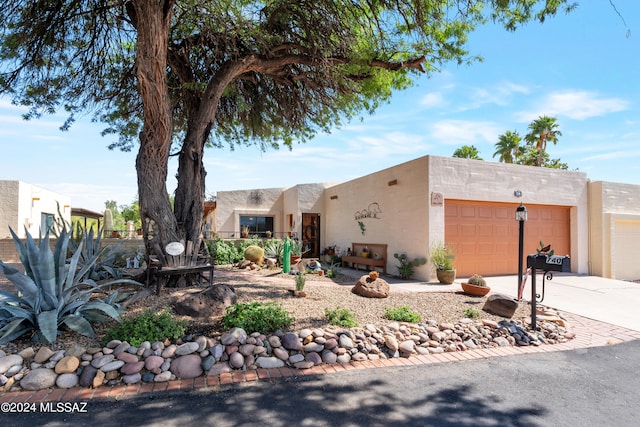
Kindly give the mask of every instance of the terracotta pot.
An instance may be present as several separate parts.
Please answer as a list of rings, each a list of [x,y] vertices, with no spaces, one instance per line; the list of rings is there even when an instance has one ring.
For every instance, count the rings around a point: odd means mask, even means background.
[[[301,256],[298,256],[290,255],[290,264],[293,265],[299,262],[301,258]]]
[[[490,288],[486,286],[478,286],[464,282],[462,283],[461,284],[462,288],[465,293],[474,296],[484,296],[488,293],[490,292]]]
[[[293,290],[290,289],[289,292],[295,297],[305,297],[307,296],[306,292],[303,291]]]
[[[320,270],[322,269],[318,270],[318,276],[320,276],[320,277],[324,276],[324,270]]]
[[[456,270],[436,270],[438,281],[443,284],[452,284],[455,280],[456,274]]]

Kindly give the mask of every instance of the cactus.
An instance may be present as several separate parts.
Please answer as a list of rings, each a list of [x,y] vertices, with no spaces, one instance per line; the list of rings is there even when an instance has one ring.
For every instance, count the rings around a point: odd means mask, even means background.
[[[469,278],[468,283],[476,286],[485,287],[487,286],[486,283],[485,279],[481,276],[477,274],[474,274],[473,276]]]
[[[245,250],[244,254],[244,258],[249,261],[254,262],[258,264],[262,264],[264,259],[264,249],[258,246],[254,245],[249,245]]]

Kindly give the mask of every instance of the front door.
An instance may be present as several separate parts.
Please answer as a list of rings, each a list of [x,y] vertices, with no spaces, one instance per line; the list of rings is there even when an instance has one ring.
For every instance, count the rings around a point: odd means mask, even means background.
[[[303,255],[304,258],[318,258],[320,255],[320,243],[319,239],[320,233],[320,215],[316,213],[302,213],[302,238],[304,247],[311,250]]]

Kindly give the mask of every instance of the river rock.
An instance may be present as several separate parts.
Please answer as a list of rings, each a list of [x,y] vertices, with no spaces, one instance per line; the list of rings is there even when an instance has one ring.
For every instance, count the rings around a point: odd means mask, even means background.
[[[511,297],[503,294],[496,293],[496,294],[489,295],[483,307],[483,310],[503,317],[509,318],[513,317],[518,306],[518,301]]]
[[[299,351],[302,349],[302,345],[297,334],[290,332],[286,332],[281,338],[282,346],[286,349],[295,351]]]
[[[184,379],[188,379],[195,378],[203,374],[203,370],[201,364],[201,359],[198,355],[192,354],[181,356],[175,359],[171,363],[170,371],[178,378]]]
[[[270,368],[277,368],[282,367],[285,365],[284,361],[278,358],[274,357],[258,357],[256,361],[256,365],[261,368],[269,369]]]
[[[0,374],[4,374],[13,366],[17,365],[22,366],[23,362],[23,358],[15,353],[14,355],[10,355],[2,357],[0,357]]]
[[[26,390],[34,391],[52,387],[56,384],[57,375],[53,370],[45,368],[38,368],[31,371],[24,376],[20,382],[21,387]]]
[[[58,376],[55,383],[57,387],[66,389],[74,387],[78,385],[79,381],[79,377],[74,373],[64,373]]]
[[[139,372],[144,368],[145,364],[145,362],[141,361],[136,361],[138,362],[128,363],[124,364],[120,370],[120,372],[124,375],[131,375],[135,374]]]

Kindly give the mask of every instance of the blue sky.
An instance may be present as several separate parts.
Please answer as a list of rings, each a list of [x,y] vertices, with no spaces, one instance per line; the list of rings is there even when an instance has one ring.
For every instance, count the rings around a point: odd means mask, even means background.
[[[550,155],[569,164],[570,168],[585,172],[592,181],[608,181],[640,184],[640,0],[614,0],[623,22],[607,0],[581,0],[579,8],[570,15],[561,15],[542,24],[532,23],[511,34],[490,24],[470,35],[470,51],[483,57],[484,61],[467,66],[447,65],[438,73],[418,80],[413,88],[397,94],[373,115],[357,119],[328,135],[320,135],[306,144],[295,145],[294,149],[262,152],[256,147],[207,151],[204,159],[207,172],[207,192],[228,190],[292,186],[299,183],[340,182],[371,173],[425,155],[451,156],[456,148],[466,144],[476,146],[484,160],[492,161],[498,136],[509,130],[525,135],[529,123],[541,115],[556,117],[562,134],[557,145],[547,147]],[[21,120],[21,111],[0,97],[0,179],[25,181],[71,197],[72,206],[102,211],[106,200],[115,200],[120,204],[128,204],[136,198],[135,152],[109,151],[106,147],[112,140],[100,136],[101,125],[81,119],[67,132],[58,131],[63,118],[52,115],[30,123]],[[167,188],[171,193],[175,188],[176,163],[171,163]]]

